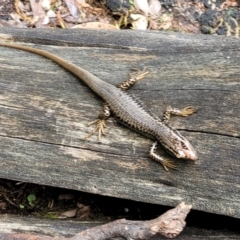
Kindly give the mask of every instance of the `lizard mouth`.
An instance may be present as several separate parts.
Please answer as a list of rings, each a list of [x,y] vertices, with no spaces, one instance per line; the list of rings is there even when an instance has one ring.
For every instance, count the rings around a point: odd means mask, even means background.
[[[198,159],[197,153],[196,152],[189,142],[186,139],[185,142],[181,142],[181,144],[177,150],[176,150],[175,155],[178,159],[179,158],[195,161]]]
[[[168,153],[169,153],[173,156],[177,157],[178,158],[190,160],[195,161],[199,158],[198,157],[194,149],[180,149],[176,152],[173,152],[168,149],[166,149]]]
[[[195,161],[199,158],[198,157],[195,151],[193,150],[182,149],[182,153],[186,156],[182,158],[184,158],[190,160]]]
[[[185,141],[181,142],[181,147],[178,152],[178,153],[181,159],[182,158],[189,160],[195,161],[199,158],[198,157],[196,152],[190,143],[185,139]]]

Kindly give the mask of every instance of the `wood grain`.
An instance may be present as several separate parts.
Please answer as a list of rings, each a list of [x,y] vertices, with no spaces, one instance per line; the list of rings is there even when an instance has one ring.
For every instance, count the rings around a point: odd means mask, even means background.
[[[190,105],[198,108],[198,113],[186,118],[172,118],[171,125],[180,130],[183,135],[189,139],[198,152],[199,160],[193,163],[171,157],[159,147],[159,153],[175,162],[179,170],[167,172],[160,165],[149,158],[147,153],[152,141],[119,124],[113,119],[108,120],[107,133],[100,143],[95,135],[84,141],[83,137],[92,129],[86,125],[96,118],[102,107],[102,101],[85,85],[71,74],[52,62],[34,54],[7,48],[0,48],[0,161],[0,177],[4,178],[74,189],[104,195],[166,205],[174,206],[183,201],[192,205],[194,209],[240,218],[240,181],[239,177],[240,165],[239,159],[240,153],[240,119],[239,40],[232,38],[225,38],[217,36],[199,36],[170,33],[159,33],[120,31],[61,31],[61,32],[41,30],[41,34],[36,31],[2,28],[0,34],[7,34],[10,39],[25,41],[36,43],[35,47],[43,49],[62,57],[86,69],[105,81],[115,85],[127,78],[130,67],[146,68],[152,73],[128,91],[141,99],[151,111],[160,117],[165,106],[183,107]],[[57,47],[37,44],[51,44],[62,45]]]

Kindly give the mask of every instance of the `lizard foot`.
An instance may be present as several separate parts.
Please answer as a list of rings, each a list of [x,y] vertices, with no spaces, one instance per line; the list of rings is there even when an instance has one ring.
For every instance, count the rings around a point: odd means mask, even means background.
[[[104,135],[104,131],[106,127],[106,124],[104,119],[98,119],[88,124],[88,126],[89,126],[96,123],[96,127],[86,136],[83,138],[84,140],[88,138],[94,134],[94,133],[98,131],[98,138],[100,142],[101,140],[101,136]]]
[[[147,74],[149,74],[149,71],[146,71],[146,67],[144,67],[143,70],[136,69],[134,68],[130,70],[135,71],[135,73],[129,73],[129,78],[123,82],[118,84],[117,87],[123,90],[127,90],[132,86],[138,81],[146,77]]]
[[[171,115],[183,116],[184,117],[188,116],[198,111],[197,110],[197,109],[191,106],[188,106],[182,109],[174,108],[170,107],[172,106],[167,106],[164,112],[162,120],[163,122],[168,123]]]
[[[166,171],[169,171],[168,168],[175,170],[177,170],[177,168],[171,161],[164,159],[163,158],[161,162],[160,162],[163,166]]]
[[[190,106],[186,107],[180,110],[179,113],[180,116],[184,116],[184,117],[192,114],[198,111],[197,110],[197,109]]]
[[[144,67],[143,70],[137,69],[138,68],[133,68],[130,70],[137,72],[133,74],[134,73],[131,73],[129,74],[131,78],[137,79],[135,80],[137,81],[143,79],[148,73],[149,75],[149,71],[145,70],[148,68],[146,67]]]

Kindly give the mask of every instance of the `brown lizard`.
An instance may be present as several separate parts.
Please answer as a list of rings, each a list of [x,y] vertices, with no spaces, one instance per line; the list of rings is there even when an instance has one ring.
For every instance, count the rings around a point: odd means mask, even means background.
[[[164,159],[155,153],[156,148],[158,141],[171,154],[176,157],[179,158],[191,160],[197,160],[197,156],[196,152],[187,139],[181,135],[178,131],[170,127],[167,123],[171,114],[183,116],[187,116],[197,111],[192,107],[187,107],[181,110],[169,107],[165,111],[163,119],[161,121],[140,105],[136,100],[127,93],[125,91],[145,76],[149,72],[143,71],[137,72],[137,74],[133,75],[127,80],[120,84],[116,87],[108,83],[101,80],[100,79],[84,69],[57,56],[46,51],[16,44],[0,43],[0,46],[18,49],[38,54],[55,62],[79,78],[98,95],[105,101],[104,107],[104,111],[99,115],[97,120],[91,123],[96,123],[96,127],[89,135],[89,136],[99,130],[99,140],[106,126],[105,121],[112,113],[122,122],[126,125],[135,130],[153,138],[156,140],[151,147],[148,155],[153,159],[159,162],[164,166],[165,170],[169,168],[176,169],[175,165],[169,161]]]

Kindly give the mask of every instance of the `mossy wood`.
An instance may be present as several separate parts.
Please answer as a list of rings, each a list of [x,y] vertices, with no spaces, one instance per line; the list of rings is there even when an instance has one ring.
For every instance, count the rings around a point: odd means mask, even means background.
[[[0,28],[1,40],[8,34],[8,38],[23,44],[31,42],[33,46],[48,51],[64,58],[86,69],[105,81],[115,85],[127,78],[130,68],[140,68],[147,67],[150,73],[146,78],[135,85],[129,92],[135,95],[156,115],[161,117],[164,107],[168,105],[181,108],[191,105],[198,108],[198,112],[186,118],[176,117],[171,118],[171,125],[179,130],[184,136],[188,138],[198,153],[199,159],[195,163],[177,159],[170,156],[159,146],[159,153],[172,160],[179,169],[166,172],[161,165],[148,157],[148,151],[152,141],[128,128],[118,124],[113,118],[107,122],[106,136],[99,142],[96,134],[86,140],[82,139],[92,130],[93,126],[87,127],[88,123],[94,120],[102,109],[102,100],[77,78],[51,61],[34,54],[9,48],[0,47],[0,95],[1,99],[0,110],[0,177],[3,178],[73,189],[104,195],[164,205],[174,206],[182,201],[193,204],[193,209],[240,218],[240,138],[240,110],[240,75],[239,66],[240,58],[239,49],[240,43],[238,39],[225,37],[155,32],[121,31],[67,30],[63,31],[47,30],[10,29]]]

